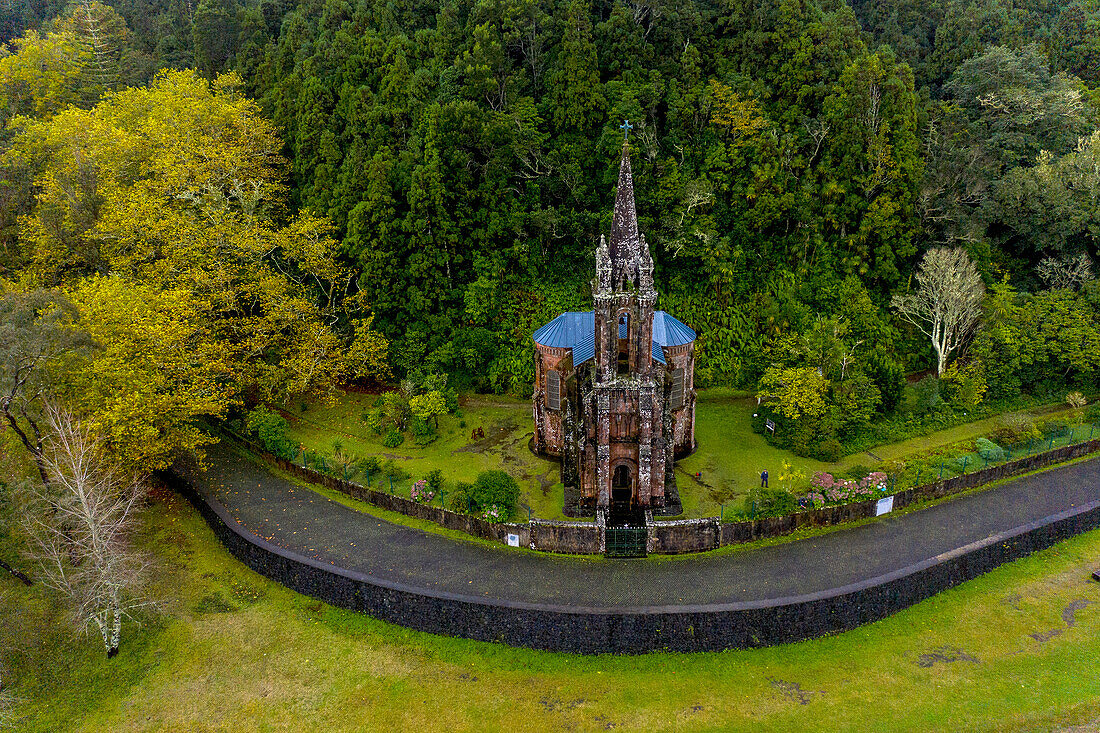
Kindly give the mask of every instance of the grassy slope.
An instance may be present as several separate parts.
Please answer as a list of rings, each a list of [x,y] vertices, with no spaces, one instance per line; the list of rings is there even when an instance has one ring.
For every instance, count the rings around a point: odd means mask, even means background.
[[[1100,532],[1094,532],[1003,568],[878,623],[845,634],[784,647],[700,655],[654,654],[641,657],[581,657],[516,649],[413,632],[321,604],[262,579],[228,556],[192,509],[174,495],[157,497],[142,542],[159,556],[156,590],[170,612],[138,629],[127,625],[121,656],[108,662],[93,639],[73,640],[58,629],[57,614],[36,590],[27,592],[0,578],[14,602],[0,609],[0,646],[17,682],[22,731],[542,730],[756,730],[1046,730],[1100,720],[1100,680],[1094,669],[1100,649],[1100,584],[1086,580],[1088,571],[1100,566]],[[1073,614],[1072,628],[1063,619],[1064,608],[1077,599],[1091,602]],[[1029,635],[1061,630],[1042,643]]]

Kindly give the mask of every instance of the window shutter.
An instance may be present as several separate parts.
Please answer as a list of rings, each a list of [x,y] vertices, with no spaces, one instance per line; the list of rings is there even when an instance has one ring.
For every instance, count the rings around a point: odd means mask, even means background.
[[[671,407],[674,410],[682,408],[684,404],[685,396],[685,371],[682,369],[675,369],[672,374]]]
[[[557,410],[561,409],[560,373],[556,371],[549,371],[547,374],[547,407],[551,409]]]

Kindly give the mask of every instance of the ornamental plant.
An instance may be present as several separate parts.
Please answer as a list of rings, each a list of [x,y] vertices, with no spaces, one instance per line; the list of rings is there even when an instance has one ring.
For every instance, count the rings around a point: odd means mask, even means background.
[[[422,479],[413,483],[409,493],[411,499],[420,503],[428,503],[433,499],[435,494],[430,489],[426,480]]]
[[[812,491],[806,496],[815,508],[831,504],[839,504],[876,498],[887,489],[887,475],[882,472],[872,472],[860,480],[838,478],[827,472],[816,472],[811,479]]]

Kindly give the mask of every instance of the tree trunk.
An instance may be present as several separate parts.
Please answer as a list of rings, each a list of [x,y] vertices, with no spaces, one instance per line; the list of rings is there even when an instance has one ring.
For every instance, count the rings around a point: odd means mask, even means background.
[[[28,576],[4,561],[0,559],[0,568],[7,571],[28,586],[33,585],[33,582]]]
[[[108,658],[112,658],[117,655],[119,649],[121,629],[121,610],[117,605],[111,609],[112,617],[112,621],[110,637],[110,643],[107,654]]]

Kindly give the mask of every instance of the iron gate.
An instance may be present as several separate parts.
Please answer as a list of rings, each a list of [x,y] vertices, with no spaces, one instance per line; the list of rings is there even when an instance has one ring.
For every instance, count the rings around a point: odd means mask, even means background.
[[[646,527],[624,526],[607,526],[606,531],[605,557],[630,558],[647,556],[647,541],[648,533]]]

